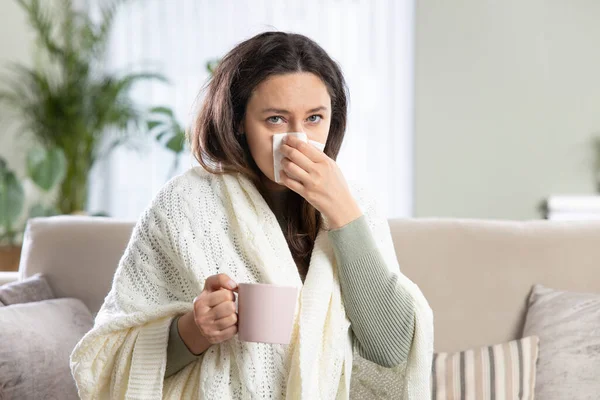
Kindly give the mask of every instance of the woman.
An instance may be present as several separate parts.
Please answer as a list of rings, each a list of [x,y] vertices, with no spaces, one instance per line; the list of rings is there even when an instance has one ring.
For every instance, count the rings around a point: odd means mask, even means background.
[[[432,351],[432,313],[418,288],[399,272],[387,223],[359,189],[349,187],[335,162],[346,128],[347,102],[344,79],[338,66],[316,43],[301,35],[268,31],[239,44],[223,58],[212,77],[191,138],[193,152],[201,165],[168,182],[141,217],[114,277],[113,285],[97,317],[94,328],[79,342],[71,357],[71,367],[82,398],[181,398],[236,399],[257,398],[328,399],[349,397],[353,351],[399,375],[395,398],[429,398],[429,379]],[[301,286],[301,291],[291,344],[286,346],[241,342],[237,337],[237,319],[233,294],[239,282],[263,282]],[[323,151],[290,135],[283,141],[280,183],[274,182],[273,135],[287,132],[304,132],[311,141],[326,144]]]

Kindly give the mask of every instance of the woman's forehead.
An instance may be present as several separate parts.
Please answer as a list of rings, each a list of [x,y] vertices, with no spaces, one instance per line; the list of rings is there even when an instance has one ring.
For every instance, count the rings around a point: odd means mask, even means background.
[[[248,105],[253,111],[260,112],[269,109],[285,110],[291,112],[314,110],[323,106],[327,110],[319,110],[325,112],[330,109],[331,100],[326,86],[319,77],[311,73],[300,72],[288,74],[271,76],[260,83],[253,92]]]

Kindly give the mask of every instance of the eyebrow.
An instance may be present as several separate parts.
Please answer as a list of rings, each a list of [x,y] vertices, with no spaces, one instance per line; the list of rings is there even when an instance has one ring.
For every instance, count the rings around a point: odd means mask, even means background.
[[[262,113],[269,113],[286,114],[290,114],[290,111],[283,109],[271,108],[267,108],[262,110]],[[327,111],[327,107],[323,106],[318,106],[320,107],[317,107],[307,111],[307,113],[312,113],[320,111]]]

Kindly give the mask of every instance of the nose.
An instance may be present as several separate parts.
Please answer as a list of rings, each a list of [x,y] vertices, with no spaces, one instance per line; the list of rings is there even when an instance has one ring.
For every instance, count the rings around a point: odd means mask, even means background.
[[[300,120],[296,118],[294,118],[293,122],[292,120],[289,126],[290,131],[288,132],[303,132],[303,129],[302,120]]]

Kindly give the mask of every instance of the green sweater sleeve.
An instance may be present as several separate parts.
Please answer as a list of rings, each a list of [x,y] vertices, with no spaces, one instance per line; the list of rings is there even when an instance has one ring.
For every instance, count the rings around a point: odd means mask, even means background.
[[[189,350],[180,336],[178,329],[178,322],[180,315],[179,317],[174,318],[170,327],[167,350],[167,363],[165,373],[165,378],[168,378],[181,370],[192,362],[202,357],[202,355],[195,355]]]
[[[397,274],[390,273],[376,244],[365,217],[361,217],[338,229],[328,232],[338,264],[338,270],[343,299],[347,314],[351,322],[352,330],[358,344],[358,351],[362,357],[385,367],[394,367],[406,361],[411,347],[414,331],[415,306],[411,295],[397,284]]]

